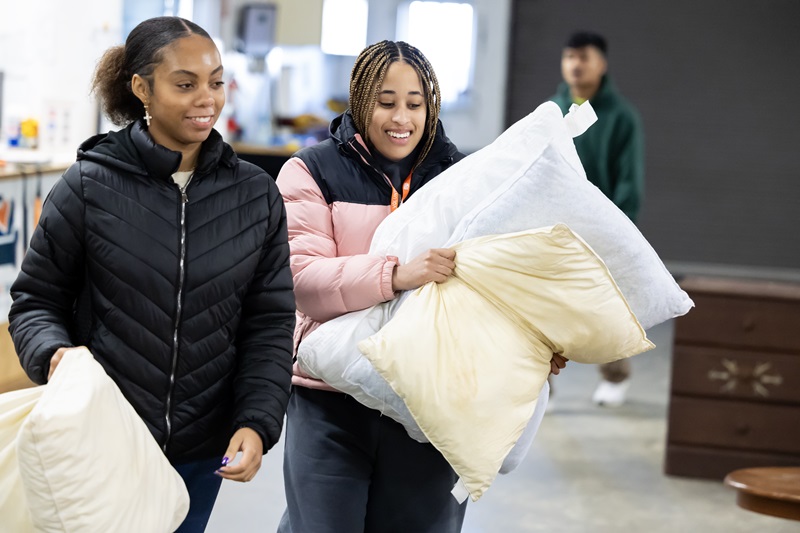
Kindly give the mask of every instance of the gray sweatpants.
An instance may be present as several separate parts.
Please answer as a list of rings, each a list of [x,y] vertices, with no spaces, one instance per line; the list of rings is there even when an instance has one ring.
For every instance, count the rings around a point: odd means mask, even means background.
[[[459,505],[450,492],[457,479],[455,472],[432,445],[419,443],[410,438],[403,427],[390,418],[364,406],[348,395],[294,386],[289,404],[284,453],[284,472],[287,507],[279,527],[279,533],[426,533],[460,533],[467,504]]]

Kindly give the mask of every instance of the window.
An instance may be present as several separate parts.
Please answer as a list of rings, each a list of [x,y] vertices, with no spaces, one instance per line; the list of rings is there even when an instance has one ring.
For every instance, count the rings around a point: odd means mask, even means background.
[[[123,0],[122,4],[123,12],[123,38],[126,38],[132,29],[141,22],[152,17],[161,16],[179,16],[193,21],[194,7],[194,0]],[[208,27],[204,29],[210,31]]]
[[[189,20],[193,20],[193,0],[178,0],[177,11],[175,14],[177,16]]]
[[[368,8],[368,0],[324,0],[323,5],[322,20],[321,48],[324,53],[334,55],[356,56],[366,47]]]
[[[418,48],[430,61],[436,73],[442,94],[442,105],[453,104],[464,98],[470,87],[472,78],[474,21],[473,5],[466,3],[426,1],[416,0],[401,6],[398,12],[398,38]],[[446,23],[446,33],[442,28]]]
[[[188,20],[192,20],[193,10],[193,0],[163,0],[164,8],[164,16],[177,16]]]

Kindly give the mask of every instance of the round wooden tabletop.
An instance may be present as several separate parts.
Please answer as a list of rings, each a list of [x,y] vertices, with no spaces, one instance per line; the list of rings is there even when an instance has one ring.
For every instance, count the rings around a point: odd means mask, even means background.
[[[759,467],[741,469],[729,473],[725,478],[724,482],[737,490],[737,503],[740,507],[759,513],[795,520],[800,520],[800,467]]]

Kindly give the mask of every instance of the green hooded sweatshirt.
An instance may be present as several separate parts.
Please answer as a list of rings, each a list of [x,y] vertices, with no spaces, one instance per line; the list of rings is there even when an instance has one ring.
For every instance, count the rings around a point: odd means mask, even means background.
[[[599,120],[584,133],[573,140],[588,178],[634,222],[638,214],[644,191],[644,139],[640,118],[634,107],[618,93],[610,78],[606,74],[601,82],[600,88],[590,102]],[[559,105],[563,113],[567,113],[570,107],[574,103],[567,84],[562,82],[557,93],[550,99]]]

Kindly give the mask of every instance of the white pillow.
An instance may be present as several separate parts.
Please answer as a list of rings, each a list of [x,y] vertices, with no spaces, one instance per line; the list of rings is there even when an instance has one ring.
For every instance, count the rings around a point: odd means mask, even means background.
[[[447,169],[380,224],[373,237],[369,254],[397,256],[403,264],[431,247],[448,247],[468,239],[485,235],[509,233],[564,223],[583,238],[605,262],[641,324],[647,329],[677,316],[685,314],[693,305],[687,294],[679,287],[654,250],[628,217],[588,180],[574,146],[570,129],[570,115],[563,117],[558,104],[547,102],[505,131],[494,143]],[[588,102],[580,106],[581,111],[592,109]]]
[[[554,352],[580,363],[602,363],[634,355],[653,348],[604,264],[580,238],[563,224],[535,230],[473,239],[454,246],[456,253],[456,270],[444,284],[429,283],[411,294],[386,326],[357,346],[408,407],[420,429],[460,476],[473,501],[481,497],[500,470],[504,460],[520,438],[531,417],[550,370],[550,360]]]
[[[189,496],[182,479],[166,458],[144,423],[86,348],[75,348],[67,351],[37,404],[24,422],[17,438],[17,454],[26,496],[36,530],[80,532],[172,532],[181,524],[189,509]]]
[[[21,426],[42,395],[44,387],[34,387],[0,394],[0,518],[0,531],[19,533],[34,532],[33,524],[26,500],[18,465],[16,447],[16,440]]]

